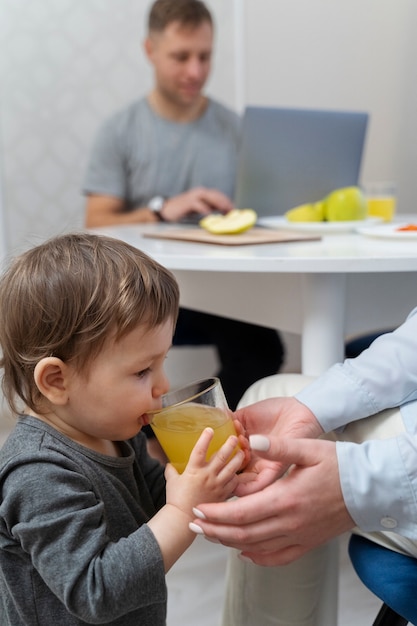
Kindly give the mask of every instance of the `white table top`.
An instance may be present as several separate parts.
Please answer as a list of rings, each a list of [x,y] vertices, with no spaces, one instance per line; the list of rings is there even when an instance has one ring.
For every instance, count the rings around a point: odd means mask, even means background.
[[[344,337],[353,334],[398,326],[417,303],[417,239],[377,239],[353,233],[324,235],[320,241],[288,243],[228,246],[153,239],[143,237],[144,232],[158,228],[162,230],[179,228],[171,223],[103,227],[92,231],[121,239],[143,250],[173,272],[180,285],[182,306],[278,328],[282,330],[302,334],[302,367],[304,373],[315,375],[343,358]],[[404,221],[417,223],[417,218],[408,215]]]
[[[164,265],[173,270],[191,270],[277,273],[275,272],[316,273],[412,272],[417,270],[417,239],[394,240],[372,238],[353,233],[324,235],[319,241],[231,246],[151,239],[141,236],[147,231],[179,229],[179,226],[172,224],[142,224],[138,225],[110,226],[96,229],[93,231],[116,237],[137,246]]]

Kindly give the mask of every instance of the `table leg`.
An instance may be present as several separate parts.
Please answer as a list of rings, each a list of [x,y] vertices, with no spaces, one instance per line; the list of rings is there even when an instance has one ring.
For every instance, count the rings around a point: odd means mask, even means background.
[[[321,374],[333,364],[343,360],[344,354],[345,319],[346,301],[346,274],[304,274],[303,279],[303,302],[302,359],[302,372],[307,375],[316,376]],[[333,626],[337,623],[338,611],[338,591],[339,549],[338,540],[331,541],[322,596],[318,605],[319,623],[323,626]]]
[[[311,376],[316,376],[322,373],[333,364],[343,360],[344,352],[345,319],[346,301],[346,274],[304,274],[302,285],[303,300],[302,357],[302,373]]]

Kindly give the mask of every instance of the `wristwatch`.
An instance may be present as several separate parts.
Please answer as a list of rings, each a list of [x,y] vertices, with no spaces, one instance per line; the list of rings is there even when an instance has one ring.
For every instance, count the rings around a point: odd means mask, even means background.
[[[162,196],[155,196],[153,197],[152,197],[148,204],[148,207],[151,212],[156,216],[158,220],[163,221],[165,221],[164,220],[161,214],[161,211],[165,203],[165,198]]]

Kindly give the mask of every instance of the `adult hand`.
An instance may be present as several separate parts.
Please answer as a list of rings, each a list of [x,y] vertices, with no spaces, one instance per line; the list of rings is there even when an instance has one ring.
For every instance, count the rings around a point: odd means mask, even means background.
[[[315,438],[322,434],[323,430],[313,413],[308,408],[293,397],[278,397],[257,402],[236,411],[234,417],[241,423],[243,432],[248,436],[252,436],[258,434],[279,438]],[[260,456],[252,450],[251,460],[239,478],[240,482],[235,494],[241,496],[258,491],[277,479],[288,469],[288,464],[278,457],[268,456]]]
[[[269,451],[260,453],[271,459],[279,459],[283,464],[291,467],[286,475],[261,491],[241,498],[226,502],[201,504],[194,511],[198,516],[189,527],[196,532],[200,532],[209,538],[242,551],[242,556],[260,565],[284,565],[300,557],[305,553],[350,529],[355,525],[346,508],[341,491],[335,442],[305,439],[281,439],[271,438]]]
[[[168,199],[165,202],[161,212],[161,217],[167,221],[178,221],[190,213],[197,213],[205,216],[213,211],[219,211],[223,213],[227,213],[234,208],[233,204],[227,196],[218,190],[198,187]]]

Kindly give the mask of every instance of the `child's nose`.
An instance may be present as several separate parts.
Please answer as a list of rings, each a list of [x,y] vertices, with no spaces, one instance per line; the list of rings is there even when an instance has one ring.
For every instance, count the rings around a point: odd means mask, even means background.
[[[153,388],[153,396],[157,398],[158,398],[164,394],[169,390],[170,384],[169,386],[169,381],[167,377],[163,371],[158,378]]]

